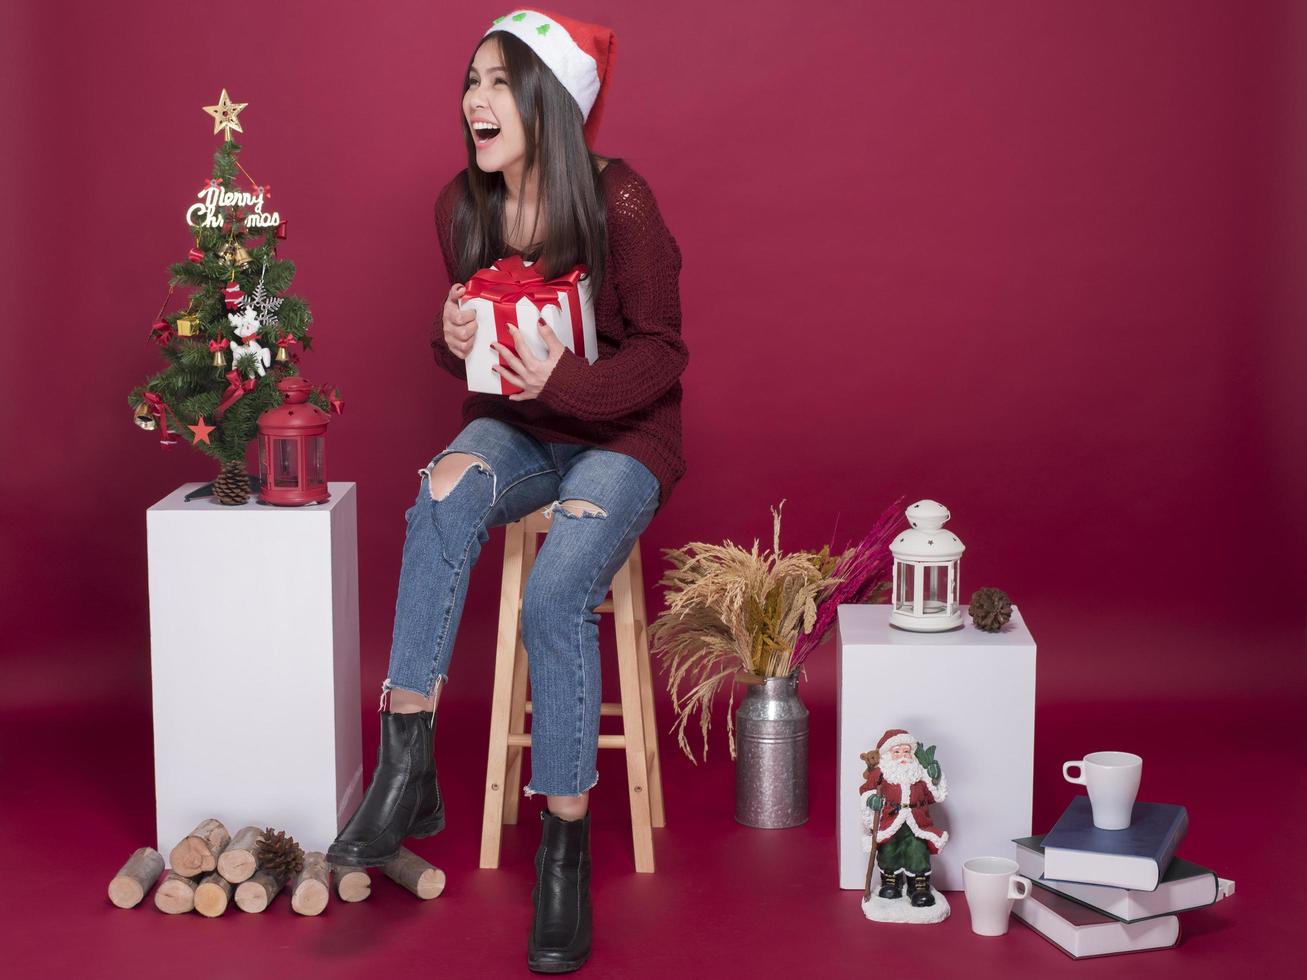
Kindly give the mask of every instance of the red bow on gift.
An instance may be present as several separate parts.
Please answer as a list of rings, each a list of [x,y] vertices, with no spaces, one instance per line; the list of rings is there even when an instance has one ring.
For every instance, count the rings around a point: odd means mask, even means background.
[[[149,410],[156,418],[160,436],[161,449],[171,449],[179,440],[168,430],[167,417],[168,407],[161,396],[151,391],[143,392],[143,398]]]
[[[470,278],[463,299],[483,297],[493,302],[497,341],[513,352],[518,353],[506,325],[515,318],[518,300],[525,298],[540,309],[547,305],[561,306],[561,293],[568,293],[571,313],[572,350],[584,357],[585,352],[584,333],[579,288],[579,282],[586,269],[583,265],[577,265],[563,275],[547,280],[533,266],[527,266],[520,256],[515,255],[498,260],[493,268],[480,270]],[[523,390],[501,378],[504,393],[510,394]]]
[[[229,381],[229,386],[215,412],[216,417],[221,418],[225,411],[246,393],[254,390],[256,383],[255,378],[247,378],[242,381],[239,371],[234,369],[226,373],[225,377]]]

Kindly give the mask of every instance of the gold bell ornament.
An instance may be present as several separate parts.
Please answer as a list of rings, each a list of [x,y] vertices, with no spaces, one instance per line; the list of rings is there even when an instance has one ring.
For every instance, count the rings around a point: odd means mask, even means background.
[[[136,425],[146,431],[154,431],[157,427],[157,421],[149,409],[148,405],[144,402],[140,402],[135,407],[133,411],[134,421]]]
[[[243,267],[251,261],[251,255],[243,246],[234,242],[230,242],[224,246],[220,253],[223,260],[236,267]]]

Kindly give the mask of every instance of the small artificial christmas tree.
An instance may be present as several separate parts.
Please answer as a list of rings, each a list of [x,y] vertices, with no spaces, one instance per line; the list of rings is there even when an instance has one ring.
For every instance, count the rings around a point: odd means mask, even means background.
[[[311,311],[300,297],[285,294],[295,275],[295,263],[277,256],[278,242],[284,239],[286,226],[278,212],[263,211],[271,188],[257,184],[237,159],[242,147],[231,139],[231,129],[243,132],[236,118],[245,104],[230,103],[224,88],[218,105],[204,108],[215,118],[215,133],[226,130],[224,141],[215,153],[212,174],[185,215],[195,243],[187,260],[171,264],[168,294],[150,333],[169,363],[129,395],[136,423],[146,430],[159,430],[162,447],[170,448],[185,434],[195,448],[221,462],[220,476],[210,487],[220,503],[243,504],[257,480],[244,472],[248,444],[257,436],[259,415],[283,402],[276,382],[298,373],[294,344],[310,350]],[[186,308],[164,315],[169,299],[178,286],[192,288]],[[309,399],[325,410],[343,408],[337,391],[328,399],[325,385]],[[238,187],[240,176],[249,182],[249,190]]]

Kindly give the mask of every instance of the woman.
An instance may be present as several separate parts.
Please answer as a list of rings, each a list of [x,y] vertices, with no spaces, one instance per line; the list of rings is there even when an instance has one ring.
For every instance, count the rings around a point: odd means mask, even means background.
[[[522,255],[550,278],[583,263],[591,279],[599,353],[593,365],[567,349],[541,320],[548,357],[537,358],[511,325],[517,353],[497,343],[501,375],[523,390],[509,396],[475,393],[464,401],[462,432],[420,472],[417,499],[409,511],[388,675],[381,693],[381,743],[374,778],[360,806],[328,852],[333,863],[377,865],[394,856],[406,836],[429,836],[445,826],[432,745],[436,707],[447,673],[471,569],[492,529],[547,507],[555,517],[526,583],[522,620],[533,698],[531,777],[524,793],[545,795],[527,964],[538,972],[566,972],[581,967],[591,948],[589,792],[594,785],[600,706],[597,606],[634,543],[684,472],[680,435],[681,374],[689,357],[681,337],[678,278],[682,258],[647,184],[626,162],[591,154],[615,49],[612,30],[543,11],[520,9],[495,20],[473,54],[463,93],[461,122],[470,162],[438,195],[435,224],[451,286],[433,347],[438,364],[463,379],[475,329],[474,314],[458,307],[470,275],[508,254]]]

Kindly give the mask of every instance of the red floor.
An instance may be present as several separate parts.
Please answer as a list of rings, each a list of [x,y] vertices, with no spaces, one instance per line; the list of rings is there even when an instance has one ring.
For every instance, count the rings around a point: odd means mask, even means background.
[[[780,831],[749,830],[733,821],[733,774],[720,739],[708,764],[694,767],[664,738],[668,828],[655,832],[658,873],[638,876],[632,869],[621,754],[603,751],[593,833],[596,942],[586,977],[955,976],[1152,976],[1221,977],[1296,966],[1304,918],[1297,822],[1306,809],[1297,675],[1287,697],[1130,703],[1096,696],[1073,703],[1065,694],[1045,622],[1037,732],[1036,829],[1045,829],[1071,795],[1058,773],[1060,762],[1111,742],[1145,755],[1147,797],[1187,804],[1192,824],[1182,854],[1238,881],[1233,900],[1182,916],[1182,945],[1169,951],[1075,963],[1018,923],[1000,940],[972,936],[961,893],[951,894],[955,914],[941,926],[875,926],[861,917],[856,894],[836,888],[832,779],[834,747],[832,650],[823,650],[803,689],[812,714],[811,818],[804,827]],[[355,906],[333,902],[318,919],[293,915],[284,894],[261,916],[235,911],[218,920],[158,914],[149,899],[133,910],[116,910],[105,898],[106,883],[129,853],[153,836],[149,706],[135,696],[125,703],[54,709],[14,706],[12,688],[0,731],[4,767],[0,873],[9,906],[0,918],[9,977],[354,977],[366,970],[402,970],[405,976],[523,976],[537,803],[524,801],[524,823],[506,830],[501,871],[477,869],[484,753],[484,672],[477,682],[443,704],[437,743],[451,826],[413,848],[447,872],[448,888],[438,900],[422,903],[377,874],[371,899]],[[364,715],[365,755],[375,753],[376,718]],[[1147,661],[1143,644],[1107,664]],[[1244,764],[1260,777],[1229,779],[1223,772]],[[1252,834],[1253,818],[1267,826]]]

